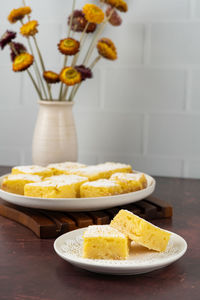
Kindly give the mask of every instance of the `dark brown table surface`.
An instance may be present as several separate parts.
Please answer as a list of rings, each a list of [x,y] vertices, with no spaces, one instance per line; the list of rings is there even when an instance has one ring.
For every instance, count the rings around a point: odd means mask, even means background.
[[[158,220],[154,221],[154,224],[175,232],[185,238],[188,244],[188,249],[186,253],[180,260],[169,266],[153,272],[135,276],[115,276],[95,274],[78,268],[71,265],[56,255],[53,249],[53,239],[47,240],[38,239],[30,230],[6,218],[0,217],[0,300],[8,299],[9,300],[37,300],[88,299],[102,300],[111,299],[155,299],[160,300],[189,299],[193,300],[200,299],[200,184],[200,180],[157,177],[157,185],[154,195],[172,204],[174,208],[174,214],[173,219]],[[9,169],[5,167],[0,167],[0,174],[5,174]]]

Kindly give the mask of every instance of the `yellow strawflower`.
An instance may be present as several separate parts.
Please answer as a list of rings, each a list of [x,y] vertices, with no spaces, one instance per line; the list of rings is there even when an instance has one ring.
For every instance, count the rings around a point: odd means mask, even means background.
[[[13,9],[10,13],[8,17],[8,21],[11,23],[15,23],[19,20],[22,20],[25,16],[26,15],[30,14],[32,10],[31,9],[29,6],[25,6],[15,9]]]
[[[74,85],[80,82],[81,80],[81,76],[80,72],[78,72],[75,68],[71,67],[67,67],[63,68],[63,69],[60,74],[60,80],[67,85],[70,86]]]
[[[27,69],[33,64],[34,58],[32,55],[26,52],[24,53],[22,53],[16,56],[13,63],[13,71],[17,72],[26,70]]]
[[[20,29],[21,34],[26,37],[33,36],[39,31],[37,30],[38,22],[35,20],[31,20],[33,21],[30,21],[26,23],[23,25],[22,26]]]
[[[104,13],[97,5],[93,4],[85,4],[83,8],[83,12],[87,21],[91,23],[94,23],[99,24],[103,22],[104,18]]]

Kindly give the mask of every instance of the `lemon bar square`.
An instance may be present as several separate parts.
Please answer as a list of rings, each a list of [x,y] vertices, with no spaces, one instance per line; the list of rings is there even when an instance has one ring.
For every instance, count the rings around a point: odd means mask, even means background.
[[[92,181],[97,180],[101,178],[103,178],[102,173],[102,172],[99,168],[98,166],[92,166],[94,165],[90,166],[89,166],[81,168],[73,169],[69,170],[69,173],[72,174],[73,174],[86,177],[88,178],[88,180]]]
[[[55,176],[51,177],[47,180],[45,180],[39,183],[26,184],[24,188],[24,195],[32,197],[51,198],[76,198],[79,193],[79,185],[87,179],[79,176],[67,175],[61,175],[59,176]]]
[[[120,185],[118,183],[110,181],[111,180],[105,179],[99,179],[99,180],[87,182],[81,185],[80,190],[80,196],[83,198],[96,197],[109,196],[114,195],[121,194],[122,190]]]
[[[80,197],[80,188],[83,183],[88,182],[88,179],[89,178],[76,175],[65,175],[61,174],[63,175],[55,175],[48,178],[48,177],[43,180],[51,180],[53,182],[68,182],[66,183],[72,182],[74,184],[76,192],[76,197]]]
[[[108,162],[98,165],[103,168],[107,168],[109,172],[109,177],[106,178],[109,178],[112,174],[120,172],[126,173],[130,173],[132,172],[132,168],[131,165],[121,163],[111,162]]]
[[[36,182],[40,182],[42,179],[41,177],[37,175],[25,174],[10,174],[3,179],[1,188],[6,191],[12,193],[23,195],[24,195],[24,188],[25,184]]]
[[[129,242],[127,236],[126,236],[108,225],[94,225],[88,227],[84,233],[83,238],[83,257],[91,259],[106,259],[119,260],[123,260],[127,259],[129,252]]]
[[[90,181],[92,181],[100,179],[109,179],[112,174],[118,172],[132,172],[132,170],[131,166],[119,163],[103,163],[105,164],[101,164],[90,166],[88,166],[84,168],[75,169],[70,171],[71,174],[74,174],[87,177]]]
[[[143,189],[147,187],[147,180],[144,174],[142,173],[114,173],[110,178],[110,180],[117,182],[122,187],[123,193],[127,193],[137,191]]]
[[[64,174],[68,175],[71,173],[68,171],[73,170],[78,168],[82,168],[87,166],[85,165],[80,163],[74,162],[65,162],[61,163],[49,164],[50,165],[46,166],[52,170],[54,175],[59,175]]]
[[[13,168],[12,169],[12,174],[25,174],[38,175],[44,177],[49,177],[53,175],[53,173],[51,169],[45,167],[34,165],[31,165],[27,166],[17,166]]]
[[[161,252],[165,251],[169,241],[170,237],[170,233],[164,230],[137,216],[129,211],[125,210],[120,210],[118,214],[114,218],[109,225],[116,229],[128,236],[132,240],[137,243],[150,249],[155,250]]]

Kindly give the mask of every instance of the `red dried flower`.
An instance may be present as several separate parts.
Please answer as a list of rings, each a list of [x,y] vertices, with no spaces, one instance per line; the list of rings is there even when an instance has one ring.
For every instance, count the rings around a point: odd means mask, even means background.
[[[72,25],[72,30],[78,32],[83,32],[87,23],[87,21],[84,14],[81,10],[74,10],[73,14]],[[89,23],[88,27],[87,28],[86,33],[90,33],[94,32],[96,28],[96,24],[94,23]],[[71,15],[70,15],[68,19],[68,25],[70,25]]]
[[[83,65],[78,65],[80,66],[75,66],[75,69],[79,72],[81,73],[81,81],[85,81],[84,80],[92,78],[93,76],[91,69],[86,67]]]
[[[14,38],[15,40],[16,35],[16,32],[10,31],[7,30],[0,39],[0,45],[1,49],[5,49],[3,48],[10,43]]]
[[[14,61],[15,57],[19,54],[23,53],[27,51],[26,47],[22,44],[20,43],[12,42],[11,53],[10,52],[11,60],[12,61]]]
[[[122,23],[122,19],[115,9],[114,10],[112,13],[112,14],[111,13],[111,12],[113,9],[113,7],[109,6],[106,11],[106,15],[108,18],[110,16],[110,18],[109,19],[109,23],[114,26],[120,26]],[[110,13],[111,15],[111,16],[110,15]]]

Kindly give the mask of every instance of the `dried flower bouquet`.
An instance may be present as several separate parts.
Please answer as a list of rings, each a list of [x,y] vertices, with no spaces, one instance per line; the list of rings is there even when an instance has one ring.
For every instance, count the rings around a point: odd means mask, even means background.
[[[12,68],[14,72],[26,71],[32,82],[35,88],[40,100],[53,100],[52,93],[52,85],[59,83],[60,87],[58,98],[59,101],[73,101],[78,90],[83,81],[93,77],[92,70],[96,64],[102,57],[109,60],[117,60],[117,51],[113,42],[109,39],[104,37],[99,38],[108,22],[115,27],[121,25],[122,20],[118,12],[127,12],[128,8],[126,2],[122,0],[100,0],[99,6],[92,4],[85,4],[81,10],[76,9],[76,0],[72,0],[72,10],[68,20],[68,31],[65,38],[58,43],[58,50],[64,57],[62,70],[59,73],[46,69],[43,58],[38,45],[36,36],[38,32],[38,20],[31,20],[31,8],[23,1],[23,6],[12,10],[8,17],[9,23],[21,22],[20,34],[27,39],[27,47],[20,43],[14,41],[16,37],[17,33],[12,31],[6,31],[0,39],[0,46],[3,50],[5,46],[9,46],[11,51]],[[88,34],[94,34],[84,58],[82,62],[78,63],[80,53],[86,44],[85,43]],[[91,62],[91,56],[96,46],[98,54],[96,58]],[[79,39],[74,38],[75,33],[80,33]],[[35,50],[37,54],[37,59],[34,53]],[[33,66],[33,70],[31,70],[30,66]]]

